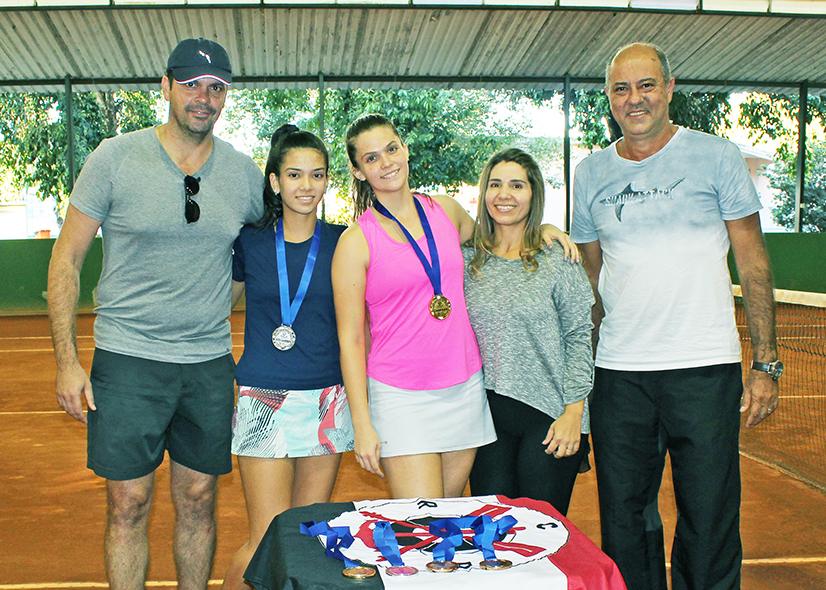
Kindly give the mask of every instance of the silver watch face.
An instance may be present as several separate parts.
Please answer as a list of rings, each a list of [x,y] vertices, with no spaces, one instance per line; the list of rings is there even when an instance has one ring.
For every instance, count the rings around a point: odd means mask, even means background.
[[[784,364],[780,361],[776,361],[769,364],[769,373],[774,380],[778,379],[782,375],[784,368]]]
[[[761,371],[767,373],[772,379],[777,380],[783,374],[784,366],[780,360],[768,363],[753,362],[752,367],[753,370]]]

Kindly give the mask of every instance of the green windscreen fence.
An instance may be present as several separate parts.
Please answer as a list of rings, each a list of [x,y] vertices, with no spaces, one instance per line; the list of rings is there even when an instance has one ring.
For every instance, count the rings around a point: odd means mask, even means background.
[[[54,239],[27,239],[25,240],[0,240],[0,315],[10,315],[36,313],[47,313],[46,297],[48,270]],[[102,243],[100,238],[96,238],[92,243],[86,257],[80,276],[79,311],[90,311],[94,306],[94,294],[101,271],[102,263]]]

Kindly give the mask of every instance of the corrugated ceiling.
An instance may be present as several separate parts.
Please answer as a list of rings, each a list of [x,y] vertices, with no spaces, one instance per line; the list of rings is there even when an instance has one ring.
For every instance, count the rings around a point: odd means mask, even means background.
[[[561,90],[567,74],[575,88],[600,88],[606,60],[619,45],[638,40],[656,42],[668,52],[680,90],[754,90],[796,92],[800,82],[808,81],[810,93],[826,94],[826,19],[818,16],[763,15],[734,13],[578,9],[555,6],[532,8],[477,6],[385,6],[306,3],[302,5],[245,4],[213,6],[109,6],[86,8],[0,8],[0,90],[63,91],[65,77],[71,77],[74,90],[127,88],[157,89],[170,51],[181,38],[201,36],[217,40],[228,49],[234,67],[235,87],[302,88],[316,86],[321,72],[328,88],[368,86],[385,88],[438,87],[505,87]]]

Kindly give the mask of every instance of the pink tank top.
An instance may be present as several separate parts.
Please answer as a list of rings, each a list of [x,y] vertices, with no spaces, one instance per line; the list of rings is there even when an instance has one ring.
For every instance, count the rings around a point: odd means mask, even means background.
[[[367,375],[382,383],[403,389],[420,390],[440,389],[465,382],[481,368],[481,359],[476,339],[469,322],[463,289],[464,263],[457,230],[440,206],[427,198],[419,198],[432,229],[439,254],[443,294],[450,300],[452,309],[448,318],[439,321],[430,315],[429,304],[433,296],[433,288],[411,245],[392,240],[379,223],[372,209],[368,209],[358,220],[369,247],[370,259],[366,277],[366,301],[370,316],[371,343],[367,363]],[[417,242],[429,262],[430,257],[426,239],[423,235]]]

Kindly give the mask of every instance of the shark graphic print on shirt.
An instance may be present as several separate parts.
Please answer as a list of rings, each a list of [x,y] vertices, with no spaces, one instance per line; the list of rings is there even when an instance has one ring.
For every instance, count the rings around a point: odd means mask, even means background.
[[[623,208],[626,204],[633,203],[644,203],[648,199],[673,199],[672,192],[676,186],[680,184],[686,178],[681,178],[664,189],[654,188],[646,190],[633,190],[631,182],[619,193],[610,196],[600,200],[601,204],[614,206],[617,219],[621,222],[621,216]]]

